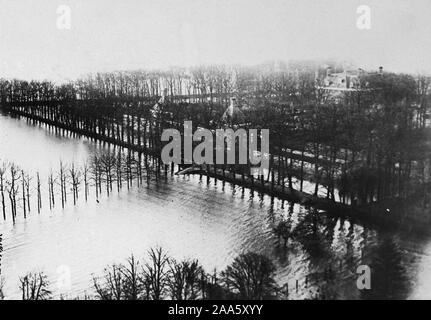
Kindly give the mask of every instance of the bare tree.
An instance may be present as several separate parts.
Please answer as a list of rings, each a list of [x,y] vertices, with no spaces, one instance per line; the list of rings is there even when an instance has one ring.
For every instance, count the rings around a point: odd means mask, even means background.
[[[275,267],[270,259],[261,255],[253,253],[247,253],[241,255],[235,259],[233,263],[226,268],[222,275],[227,290],[234,293],[236,297],[240,299],[259,300],[271,298],[276,292],[277,288],[274,278]]]
[[[4,281],[3,279],[0,274],[0,300],[3,300],[4,298],[4,291],[3,293]]]
[[[113,264],[112,266],[105,268],[103,276],[99,278],[93,277],[93,284],[96,291],[97,297],[102,300],[120,300],[124,299],[124,281],[123,274],[121,271],[122,265],[117,264]]]
[[[101,192],[101,176],[102,172],[101,167],[101,161],[99,156],[95,155],[92,159],[91,166],[91,170],[92,178],[95,184],[96,196],[97,200]]]
[[[169,285],[170,294],[172,299],[177,300],[194,300],[198,298],[199,288],[200,283],[201,279],[200,277],[203,271],[203,269],[197,260],[190,261],[186,260],[179,262],[172,260],[169,263],[170,270]]]
[[[7,182],[7,190],[9,197],[11,208],[12,217],[14,222],[16,217],[17,211],[17,199],[19,188],[19,169],[13,164],[12,163],[9,167],[10,178]]]
[[[111,153],[104,153],[100,158],[100,163],[101,169],[104,173],[105,174],[105,178],[107,194],[109,196],[110,192],[112,192],[112,186],[114,179],[114,174],[116,166],[116,158],[115,154]]]
[[[59,171],[60,185],[61,195],[62,207],[64,210],[65,204],[67,201],[67,187],[66,189],[67,172],[66,174],[67,169],[64,165],[62,161],[60,161],[60,167]]]
[[[42,208],[42,199],[41,188],[41,184],[39,172],[37,172],[37,195],[38,211],[39,215],[40,213],[40,212]]]
[[[49,197],[50,209],[52,209],[55,205],[55,194],[54,187],[56,180],[54,177],[52,170],[51,171],[48,178],[48,185],[49,189],[48,194],[49,192]]]
[[[29,213],[31,212],[31,208],[30,199],[31,198],[30,191],[30,184],[32,179],[30,177],[28,173],[27,174],[24,178],[24,181],[26,193],[27,201],[26,200],[27,205],[27,209]]]
[[[49,282],[47,276],[42,272],[38,272],[36,273],[29,273],[19,279],[20,281],[20,288],[22,295],[22,300],[47,300],[51,298],[51,292],[48,288],[49,286]]]
[[[6,220],[6,212],[5,193],[5,181],[6,177],[7,165],[4,163],[3,162],[0,166],[0,193],[2,205],[2,211],[4,220]]]
[[[149,283],[151,291],[151,296],[153,300],[160,300],[164,297],[169,281],[169,263],[170,259],[166,252],[160,247],[154,248],[156,249],[151,248],[148,252],[148,261],[145,265],[143,269],[144,275]]]
[[[23,208],[24,218],[26,218],[26,196],[25,179],[25,175],[23,170],[21,170],[21,174],[22,190],[22,196]]]
[[[2,276],[1,268],[2,264],[2,257],[3,247],[2,243],[3,239],[2,238],[2,234],[0,234],[0,300],[2,300],[4,299],[3,288],[4,284]]]
[[[89,184],[89,167],[87,162],[85,162],[83,167],[83,171],[84,187],[85,200],[87,203],[88,198]]]
[[[120,271],[122,273],[124,280],[124,285],[123,283],[124,290],[125,300],[137,300],[141,298],[143,286],[139,268],[139,261],[135,259],[136,258],[132,255],[128,260],[126,265],[123,265]]]
[[[76,168],[74,164],[72,162],[72,164],[69,171],[72,187],[72,189],[74,205],[76,205],[76,203],[79,197],[79,189],[81,181],[81,171],[77,169]]]

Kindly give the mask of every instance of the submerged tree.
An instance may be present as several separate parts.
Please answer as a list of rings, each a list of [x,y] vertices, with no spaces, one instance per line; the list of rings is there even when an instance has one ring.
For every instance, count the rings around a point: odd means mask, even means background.
[[[19,193],[19,169],[16,165],[12,164],[9,167],[9,175],[10,173],[9,179],[7,182],[7,187],[6,189],[8,193],[10,202],[12,216],[14,223],[16,218],[17,212],[17,197]]]
[[[80,170],[76,168],[73,162],[69,170],[70,182],[72,186],[73,200],[75,206],[79,197],[79,193],[81,181],[82,180],[81,178],[82,174]]]
[[[2,209],[3,219],[6,220],[6,210],[5,193],[5,189],[6,175],[7,167],[5,163],[2,163],[0,166],[0,189],[1,205]]]

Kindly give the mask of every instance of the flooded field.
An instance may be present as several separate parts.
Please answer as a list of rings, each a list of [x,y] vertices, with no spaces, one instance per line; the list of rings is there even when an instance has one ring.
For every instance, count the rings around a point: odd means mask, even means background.
[[[302,206],[259,194],[240,187],[197,176],[169,176],[165,179],[155,180],[100,198],[98,203],[93,196],[86,202],[82,200],[75,206],[69,202],[63,211],[59,205],[51,210],[45,205],[41,213],[32,211],[26,219],[19,215],[15,224],[10,220],[0,222],[0,232],[3,236],[4,251],[2,265],[6,298],[19,298],[19,277],[29,271],[42,270],[47,273],[55,296],[74,297],[92,293],[92,277],[100,273],[107,264],[122,262],[131,254],[142,258],[148,249],[157,245],[167,249],[174,258],[198,258],[208,272],[222,269],[241,253],[251,251],[268,255],[277,266],[277,280],[281,286],[287,284],[294,289],[298,280],[298,289],[289,290],[289,298],[310,298],[318,288],[325,288],[340,298],[365,298],[356,286],[356,268],[363,264],[375,265],[373,278],[377,285],[383,278],[394,284],[386,293],[402,298],[431,298],[431,237],[369,227],[360,223],[333,217]],[[46,175],[60,162],[81,164],[96,152],[103,152],[107,147],[80,137],[72,137],[26,121],[0,114],[0,161],[14,162],[26,171]],[[282,221],[287,222],[293,232],[286,244],[273,230]],[[61,282],[65,272],[70,276],[70,283]],[[310,280],[305,285],[306,275]]]

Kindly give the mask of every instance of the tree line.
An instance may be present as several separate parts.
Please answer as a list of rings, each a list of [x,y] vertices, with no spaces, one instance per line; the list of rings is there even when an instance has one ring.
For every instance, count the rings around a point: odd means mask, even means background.
[[[82,296],[74,299],[123,300],[212,300],[216,299],[243,300],[256,300],[285,299],[289,296],[276,282],[274,278],[276,268],[272,261],[264,255],[251,252],[240,254],[221,272],[214,271],[207,273],[197,259],[186,259],[179,261],[169,256],[167,252],[160,247],[148,249],[146,258],[139,260],[132,254],[123,265],[116,263],[106,267],[100,276],[93,277],[93,293]],[[38,272],[30,272],[19,278],[19,288],[22,300],[49,300],[54,298],[51,289],[51,282],[48,277],[42,270]],[[322,298],[317,295],[313,298]]]
[[[139,259],[132,255],[123,263],[114,263],[108,266],[97,276],[92,277],[91,291],[79,296],[54,296],[51,280],[44,271],[29,272],[19,278],[19,292],[22,300],[47,300],[56,299],[99,300],[175,300],[179,301],[190,300],[284,300],[294,298],[290,293],[306,293],[306,299],[319,300],[331,300],[340,298],[339,283],[335,280],[337,271],[330,268],[319,278],[308,276],[299,284],[298,279],[293,287],[289,287],[287,283],[280,287],[275,278],[276,267],[273,261],[265,255],[249,252],[243,253],[234,258],[232,262],[219,273],[216,269],[208,273],[197,259],[175,260],[162,247],[149,248],[144,259]],[[360,290],[358,298],[375,300],[384,299],[404,299],[408,296],[409,288],[406,271],[402,260],[403,252],[391,238],[384,238],[379,243],[375,251],[368,260],[373,271],[371,275],[371,290]],[[0,289],[0,301],[5,297]],[[349,280],[356,284],[356,276]]]
[[[270,62],[256,66],[226,65],[215,65],[186,68],[174,67],[164,71],[158,70],[147,70],[121,71],[91,74],[68,83],[57,85],[49,81],[40,81],[4,80],[0,81],[0,90],[2,101],[49,101],[53,100],[78,99],[82,100],[116,98],[126,99],[131,98],[160,97],[164,93],[168,96],[190,96],[189,102],[203,102],[208,101],[229,104],[229,95],[234,93],[258,95],[263,96],[274,93],[287,94],[295,78],[302,83],[297,85],[304,87],[308,85],[307,80],[315,76],[316,71],[320,74],[325,74],[325,68],[314,63],[297,61],[288,63],[280,62]],[[334,70],[341,67],[335,63],[330,62]]]
[[[290,190],[295,189],[319,196],[321,189],[325,190],[327,199],[350,205],[366,205],[393,199],[401,200],[412,199],[422,208],[429,207],[431,153],[428,141],[429,95],[431,82],[429,77],[389,73],[366,73],[360,76],[361,89],[332,92],[323,86],[325,70],[318,66],[298,63],[259,66],[246,68],[219,66],[194,68],[189,80],[184,80],[182,70],[172,70],[167,73],[157,73],[159,80],[152,82],[153,73],[144,71],[97,74],[68,85],[56,86],[45,82],[31,85],[17,81],[3,81],[1,87],[2,101],[11,111],[135,150],[159,156],[162,146],[160,137],[164,128],[182,129],[183,120],[193,121],[194,129],[201,127],[212,129],[228,127],[249,129],[260,128],[270,129],[270,146],[271,168],[263,179],[274,188]],[[232,174],[238,173],[250,180],[254,179],[249,174],[250,166],[224,165],[219,168]],[[232,96],[237,98],[238,107],[232,116],[225,114],[227,102]],[[304,181],[312,182],[313,190],[304,190]],[[183,88],[188,83],[195,87],[189,92]],[[226,99],[216,99],[225,95]]]

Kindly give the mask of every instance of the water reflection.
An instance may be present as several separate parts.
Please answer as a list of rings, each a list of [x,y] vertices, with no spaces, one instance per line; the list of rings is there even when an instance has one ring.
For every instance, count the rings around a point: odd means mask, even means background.
[[[100,272],[109,263],[122,261],[133,252],[137,256],[143,256],[149,247],[157,245],[163,246],[176,258],[198,258],[207,271],[222,269],[240,253],[250,251],[269,255],[277,265],[277,282],[285,287],[290,299],[311,298],[356,298],[367,299],[390,298],[426,298],[431,293],[425,281],[431,278],[429,259],[431,251],[429,237],[376,229],[345,219],[328,216],[311,208],[283,201],[226,183],[197,176],[169,176],[158,181],[152,180],[140,187],[102,198],[98,204],[93,198],[86,204],[82,199],[75,208],[69,204],[63,211],[59,208],[49,211],[46,207],[40,215],[32,213],[27,220],[19,219],[16,224],[1,221],[0,230],[4,235],[3,275],[6,280],[5,292],[8,298],[19,298],[18,277],[31,270],[44,269],[51,279],[55,295],[76,296],[90,290],[92,274]],[[0,158],[16,162],[25,170],[48,173],[51,167],[56,167],[60,159],[80,164],[95,152],[107,148],[82,138],[64,136],[61,131],[29,124],[25,121],[0,115]],[[366,263],[372,267],[372,290],[363,293],[356,288],[356,267]],[[72,280],[70,288],[56,288],[58,273],[64,265],[70,269]]]
[[[370,264],[371,270],[373,270],[371,278],[372,288],[361,293],[361,297],[365,299],[406,299],[408,295],[408,282],[407,271],[403,257],[403,253],[398,243],[391,238],[385,236],[378,244],[376,249],[370,258]]]

